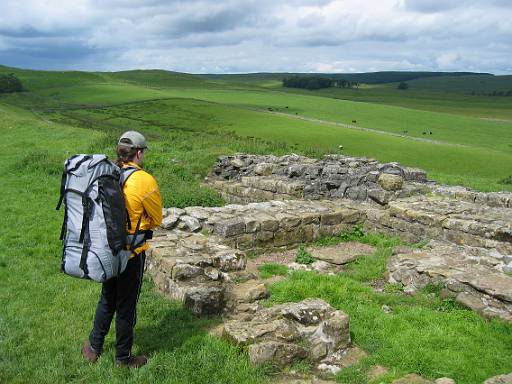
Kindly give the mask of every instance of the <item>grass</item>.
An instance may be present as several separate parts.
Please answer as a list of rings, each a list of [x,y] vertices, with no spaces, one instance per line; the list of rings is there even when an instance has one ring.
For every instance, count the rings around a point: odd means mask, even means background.
[[[376,252],[349,264],[347,270],[335,276],[326,276],[312,272],[294,271],[288,279],[277,282],[270,287],[271,295],[269,303],[282,303],[290,301],[298,301],[311,297],[320,297],[351,316],[351,335],[354,343],[368,352],[369,356],[356,365],[339,373],[336,381],[346,383],[368,383],[367,372],[371,366],[379,364],[389,369],[389,373],[378,379],[377,383],[390,383],[395,379],[412,372],[433,379],[445,376],[453,378],[458,383],[478,383],[495,374],[510,372],[512,364],[507,357],[511,351],[512,335],[510,325],[498,320],[485,320],[473,312],[464,308],[451,299],[442,300],[439,295],[441,287],[436,285],[426,286],[416,297],[404,296],[400,284],[386,284],[382,293],[374,292],[369,284],[382,278],[393,247],[401,243],[398,239],[375,234],[366,234],[357,225],[353,230],[333,237],[326,237],[317,241],[315,245],[331,245],[347,241],[358,241],[376,246]],[[392,308],[392,314],[386,314],[381,308],[385,305]]]
[[[478,383],[495,374],[509,372],[512,368],[512,364],[509,360],[512,337],[510,326],[499,321],[486,321],[471,311],[463,308],[451,300],[442,300],[438,297],[422,293],[413,298],[402,295],[398,289],[376,294],[366,283],[368,279],[376,277],[377,273],[373,276],[364,271],[368,264],[364,262],[353,268],[352,273],[333,276],[322,276],[312,272],[293,272],[290,278],[273,284],[270,290],[272,303],[281,303],[291,301],[298,301],[311,297],[318,297],[350,315],[352,341],[370,355],[357,365],[338,374],[337,381],[348,383],[367,383],[366,372],[370,366],[380,364],[390,369],[391,374],[377,382],[389,383],[394,379],[413,372],[431,379],[447,376],[455,379],[457,383]],[[387,315],[381,308],[384,304],[391,307],[393,312]]]
[[[219,321],[194,319],[180,304],[161,297],[146,278],[141,297],[134,352],[150,353],[150,364],[138,371],[125,371],[113,367],[113,334],[108,336],[105,353],[96,366],[83,363],[79,349],[89,330],[100,285],[69,278],[59,273],[61,245],[57,239],[63,214],[55,210],[63,160],[75,153],[106,153],[113,157],[113,146],[121,131],[137,128],[145,133],[151,146],[145,167],[159,179],[165,206],[223,205],[218,193],[200,185],[217,156],[238,152],[283,155],[291,152],[321,157],[342,141],[350,155],[365,155],[425,168],[438,180],[476,186],[484,190],[512,189],[511,185],[498,185],[498,181],[510,176],[511,154],[507,148],[509,133],[505,123],[481,122],[477,119],[434,113],[426,114],[379,105],[345,102],[328,97],[268,91],[258,87],[185,79],[178,74],[139,71],[118,73],[47,72],[18,70],[30,92],[0,97],[1,131],[0,160],[3,165],[1,206],[5,224],[0,244],[0,382],[74,382],[261,383],[269,379],[266,370],[250,367],[245,352],[208,335],[208,329]],[[271,303],[319,296],[351,315],[353,340],[371,355],[359,365],[341,374],[337,380],[354,383],[362,382],[367,367],[376,362],[391,369],[387,382],[402,373],[417,372],[427,377],[452,376],[459,383],[474,383],[490,376],[511,370],[511,326],[495,320],[486,321],[449,300],[441,301],[434,286],[414,298],[403,296],[397,286],[386,285],[384,293],[375,293],[369,285],[382,277],[392,247],[398,240],[365,233],[357,227],[352,232],[318,241],[319,246],[354,240],[377,246],[377,252],[352,263],[341,276],[323,276],[313,273],[295,272],[287,279],[272,286]],[[375,121],[382,130],[402,129],[411,118],[420,120],[421,125],[437,121],[449,141],[460,143],[457,135],[474,132],[476,137],[461,137],[467,147],[422,142],[383,134],[346,129],[335,125],[295,119],[295,114],[342,122],[359,112],[365,123]],[[283,266],[267,265],[260,268],[262,276],[289,273]],[[276,115],[264,110],[271,105],[289,115]],[[391,306],[393,314],[383,314],[381,305]],[[450,131],[453,122],[467,128]]]
[[[148,353],[151,358],[149,364],[140,370],[128,371],[116,368],[114,364],[114,336],[112,331],[107,339],[105,352],[95,366],[84,362],[80,354],[80,348],[92,325],[93,312],[99,295],[100,285],[66,276],[59,272],[61,247],[58,236],[63,213],[54,211],[63,161],[72,151],[89,152],[91,143],[102,143],[104,134],[91,130],[44,123],[36,119],[29,113],[0,105],[3,118],[0,124],[3,140],[0,144],[0,159],[4,167],[2,183],[2,209],[6,225],[0,244],[0,306],[0,382],[18,383],[101,382],[129,383],[133,382],[200,383],[208,382],[229,383],[262,383],[265,379],[264,371],[250,367],[246,354],[227,343],[208,335],[208,329],[217,324],[217,320],[203,320],[195,318],[179,304],[168,300],[156,293],[150,280],[145,280],[139,306],[134,352]]]
[[[303,246],[301,246],[297,249],[297,253],[296,257],[295,262],[299,264],[303,264],[308,265],[314,263],[316,259],[308,252],[307,252]]]
[[[289,270],[287,266],[282,264],[269,263],[258,266],[259,276],[263,279],[267,279],[273,276],[285,276],[288,274]]]

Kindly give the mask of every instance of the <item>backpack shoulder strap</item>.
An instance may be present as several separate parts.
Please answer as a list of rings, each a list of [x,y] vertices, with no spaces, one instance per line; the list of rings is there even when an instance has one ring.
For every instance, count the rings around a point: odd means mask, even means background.
[[[128,166],[130,167],[121,168],[120,183],[121,187],[123,187],[130,176],[142,169],[132,166]]]

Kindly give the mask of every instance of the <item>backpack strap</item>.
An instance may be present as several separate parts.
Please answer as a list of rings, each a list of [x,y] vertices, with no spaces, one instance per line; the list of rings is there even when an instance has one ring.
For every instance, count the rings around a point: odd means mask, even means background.
[[[90,245],[90,239],[89,226],[90,218],[92,213],[93,203],[90,197],[86,194],[82,195],[83,214],[82,225],[79,239],[79,243],[83,243],[82,251],[81,256],[79,267],[84,271],[84,275],[88,277],[87,258],[88,254]]]
[[[129,167],[121,168],[120,171],[120,183],[122,189],[130,176],[142,169],[132,166],[127,166]]]
[[[120,181],[121,190],[123,190],[123,188],[127,181],[130,176],[142,169],[132,166],[127,166],[129,167],[121,168],[120,171],[120,176],[119,183]],[[128,230],[132,229],[131,221],[129,217],[128,211],[126,208],[127,226]],[[138,231],[140,223],[142,216],[139,219],[136,229],[136,233]]]
[[[92,159],[92,155],[86,155],[81,159],[70,169],[68,168],[72,160],[83,155],[74,155],[67,159],[64,166],[64,170],[62,174],[61,180],[60,195],[58,203],[56,207],[56,211],[60,209],[65,193],[65,189],[67,177],[67,174],[75,171],[86,161]]]

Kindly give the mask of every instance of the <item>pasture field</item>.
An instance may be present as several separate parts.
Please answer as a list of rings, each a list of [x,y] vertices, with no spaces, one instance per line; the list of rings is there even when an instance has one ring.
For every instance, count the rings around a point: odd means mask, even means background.
[[[193,205],[216,206],[224,203],[217,193],[199,185],[218,155],[242,152],[280,155],[292,152],[319,157],[344,145],[346,154],[371,156],[383,161],[400,161],[407,165],[425,167],[437,180],[474,186],[484,190],[512,189],[496,182],[512,174],[507,125],[461,116],[421,112],[417,115],[438,123],[433,143],[393,135],[392,125],[367,125],[382,132],[349,129],[331,122],[351,123],[353,113],[360,113],[364,123],[388,116],[400,122],[398,111],[415,115],[415,110],[373,104],[346,102],[328,97],[271,91],[252,85],[230,85],[161,72],[85,73],[22,71],[18,74],[31,90],[17,95],[0,95],[0,157],[4,170],[1,188],[5,226],[0,239],[0,383],[112,382],[117,383],[262,383],[275,381],[272,367],[251,368],[245,351],[207,334],[220,320],[195,318],[178,303],[165,299],[155,291],[149,278],[143,285],[135,338],[135,353],[149,353],[151,362],[140,370],[128,371],[114,367],[113,334],[107,338],[106,351],[95,366],[84,363],[79,350],[90,328],[100,285],[63,276],[59,271],[61,246],[58,237],[63,213],[55,211],[63,160],[74,153],[106,153],[112,157],[116,139],[126,128],[141,129],[151,142],[145,166],[159,180],[165,205],[181,207]],[[366,383],[365,373],[371,364],[383,364],[391,370],[381,382],[388,383],[406,373],[416,372],[430,378],[450,375],[459,383],[478,383],[491,376],[512,371],[512,326],[496,320],[488,321],[452,302],[440,299],[437,287],[431,287],[415,298],[404,297],[396,286],[387,286],[384,294],[375,294],[368,285],[382,278],[387,258],[398,240],[368,235],[356,239],[378,246],[377,253],[354,264],[346,274],[326,278],[310,273],[296,273],[272,286],[269,304],[318,296],[351,315],[353,340],[370,354],[368,359],[337,376],[338,383]],[[454,135],[449,128],[456,123],[468,128],[456,134],[473,133],[478,139]],[[380,309],[383,304],[394,306],[395,314],[386,318]],[[269,267],[262,271],[268,275],[285,273],[282,268]],[[327,243],[348,240],[350,236],[323,240]],[[307,363],[293,368],[308,371]],[[295,116],[319,120],[302,120]]]
[[[331,88],[312,91],[282,87],[282,79],[286,74],[251,74],[247,75],[226,75],[216,79],[227,84],[244,84],[296,94],[313,95],[362,102],[382,104],[435,112],[439,112],[491,119],[512,120],[512,97],[492,96],[486,96],[494,91],[502,91],[507,92],[512,90],[512,76],[471,75],[453,76],[424,77],[406,81],[409,86],[407,91],[396,89],[399,83],[394,80],[390,82],[366,83],[362,82],[358,88]],[[351,75],[341,76],[349,79]]]

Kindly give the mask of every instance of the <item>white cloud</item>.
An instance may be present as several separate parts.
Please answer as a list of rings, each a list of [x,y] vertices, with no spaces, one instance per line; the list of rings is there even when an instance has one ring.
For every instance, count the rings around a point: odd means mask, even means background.
[[[464,70],[508,72],[512,61],[512,4],[507,0],[490,0],[485,2],[474,0],[376,0],[362,2],[358,0],[290,0],[286,1],[262,0],[108,0],[78,0],[63,3],[55,0],[24,0],[22,8],[19,1],[3,0],[0,4],[0,64],[35,67],[87,69],[162,68],[191,72],[244,71],[316,71],[323,72],[383,70],[389,69]]]

